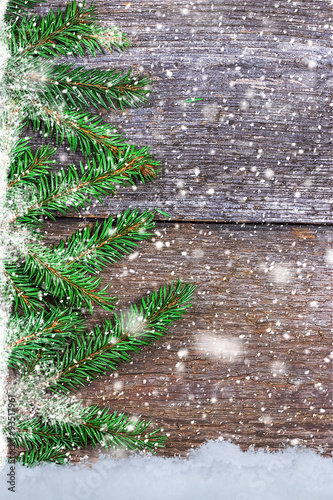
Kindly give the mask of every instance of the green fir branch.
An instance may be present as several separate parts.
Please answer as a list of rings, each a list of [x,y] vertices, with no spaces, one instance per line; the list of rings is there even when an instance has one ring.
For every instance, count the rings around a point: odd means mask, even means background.
[[[13,100],[30,103],[33,95],[36,104],[40,101],[48,108],[52,107],[57,110],[64,107],[82,110],[86,107],[93,106],[97,109],[111,107],[116,110],[117,106],[122,109],[127,106],[136,107],[147,100],[146,96],[150,91],[147,87],[152,81],[145,76],[131,76],[131,68],[126,72],[114,69],[108,70],[96,68],[89,69],[74,66],[71,62],[57,65],[29,56],[17,59],[10,58],[4,76],[7,88],[11,95]],[[19,72],[20,79],[15,78]]]
[[[91,105],[98,109],[101,107],[108,109],[109,106],[116,110],[116,103],[121,110],[126,106],[135,107],[146,101],[146,94],[150,92],[145,87],[151,83],[150,79],[146,77],[131,77],[131,68],[127,73],[117,70],[87,69],[79,67],[74,68],[72,64],[55,65],[46,66],[42,71],[31,70],[23,76],[30,82],[39,83],[39,88],[44,100],[57,106],[64,101],[74,107],[82,109]]]
[[[91,156],[92,153],[101,151],[101,147],[113,153],[118,152],[119,148],[126,147],[126,141],[123,135],[115,133],[111,125],[102,123],[102,119],[86,111],[79,111],[70,108],[60,109],[55,109],[41,101],[33,101],[33,107],[27,107],[27,117],[26,126],[32,125],[32,129],[40,132],[45,138],[50,139],[55,138],[57,144],[62,144],[66,138],[72,151],[76,152],[78,147],[85,156]]]
[[[43,293],[30,278],[24,272],[23,268],[14,264],[7,264],[3,272],[6,279],[6,282],[4,290],[4,296],[8,299],[12,298],[14,311],[21,309],[25,314],[29,315],[35,310],[43,306]]]
[[[52,308],[51,311],[42,310],[41,312],[31,314],[26,318],[16,314],[12,316],[8,327],[5,351],[9,352],[8,361],[8,367],[19,369],[24,365],[28,365],[32,363],[36,357],[37,353],[41,350],[43,351],[43,358],[54,357],[54,351],[63,349],[65,344],[78,334],[83,332],[85,323],[81,314],[70,309],[59,310],[58,308]]]
[[[45,422],[38,417],[22,419],[17,423],[17,430],[13,435],[12,440],[17,447],[24,448],[30,451],[40,447],[73,450],[80,446],[92,445],[93,447],[101,445],[108,449],[123,447],[132,450],[148,450],[153,451],[164,444],[166,438],[160,434],[160,429],[150,432],[146,432],[150,422],[141,421],[135,422],[125,415],[117,413],[111,413],[106,409],[101,409],[96,406],[82,408],[79,423],[72,423],[59,421],[52,423]]]
[[[126,314],[114,315],[114,324],[107,319],[101,330],[97,325],[88,337],[84,335],[76,337],[75,341],[65,349],[64,353],[57,354],[55,360],[55,366],[57,366],[57,373],[51,377],[49,389],[55,392],[67,392],[85,385],[98,376],[116,368],[117,364],[121,362],[127,362],[131,360],[129,352],[137,352],[144,346],[167,333],[167,325],[180,318],[186,309],[190,306],[189,302],[196,287],[187,284],[183,285],[179,280],[161,288],[159,292],[155,291],[142,300],[139,308],[135,305],[131,306],[130,311]]]
[[[151,158],[149,154],[149,147],[139,149],[135,146],[129,146],[122,134],[115,133],[110,124],[102,123],[102,119],[95,116],[88,112],[78,111],[68,108],[61,111],[52,108],[40,102],[34,101],[34,108],[27,109],[27,120],[26,125],[31,124],[32,128],[41,132],[43,136],[49,139],[55,137],[56,143],[62,144],[66,136],[70,149],[75,153],[79,147],[81,151],[87,158],[93,154],[102,155],[109,154],[119,161],[124,160],[130,166],[136,166],[140,171],[141,176],[149,180],[155,177],[157,172],[156,170],[158,163]]]
[[[51,10],[47,16],[43,17],[37,15],[29,18],[17,19],[12,26],[12,36],[10,40],[10,46],[11,54],[19,58],[28,55],[35,55],[48,58],[56,56],[84,56],[86,51],[96,57],[96,51],[101,51],[105,48],[111,52],[115,49],[122,50],[130,45],[128,39],[115,28],[106,29],[96,24],[96,8],[92,4],[86,8],[83,1],[80,5],[74,0],[66,6],[64,13],[58,8],[56,13]]]
[[[45,0],[10,0],[7,4],[6,8],[6,12],[5,19],[8,23],[13,18],[15,19],[17,16],[24,17],[29,10],[34,8],[36,5],[47,2]]]
[[[92,69],[64,61],[63,57],[72,56],[96,55],[97,51],[123,49],[129,45],[128,39],[116,28],[108,29],[97,25],[97,8],[72,1],[63,10],[51,11],[44,17],[37,15],[27,16],[27,11],[43,0],[10,0],[5,17],[7,24],[3,34],[11,55],[4,72],[3,87],[8,103],[4,108],[1,120],[3,131],[2,148],[10,160],[6,206],[10,227],[10,237],[21,234],[26,243],[13,251],[13,261],[5,263],[3,294],[12,301],[12,311],[5,344],[9,367],[16,370],[17,378],[13,381],[11,389],[21,402],[16,431],[13,436],[14,444],[22,450],[17,460],[27,466],[42,462],[66,463],[71,457],[71,452],[85,445],[128,448],[134,450],[155,450],[166,442],[159,430],[148,432],[149,421],[134,422],[127,416],[96,407],[83,408],[67,398],[69,393],[131,359],[130,355],[167,333],[167,325],[181,317],[190,304],[195,287],[176,281],[150,294],[137,305],[87,332],[83,316],[86,305],[92,313],[95,303],[110,311],[114,309],[116,298],[108,296],[107,287],[101,289],[101,269],[135,250],[139,242],[151,237],[155,211],[128,210],[114,218],[92,224],[49,248],[45,246],[40,228],[46,218],[55,219],[57,215],[86,209],[93,199],[102,202],[102,197],[114,194],[119,185],[150,181],[155,178],[159,164],[151,158],[148,147],[139,148],[85,108],[113,108],[138,105],[145,101],[150,81],[147,77],[133,77],[131,71]],[[53,171],[55,148],[48,144],[33,150],[23,129],[30,126],[46,140],[55,139],[57,145],[69,145],[70,151],[83,153],[86,161]]]
[[[63,269],[79,269],[92,273],[99,271],[107,265],[112,264],[137,248],[139,242],[151,237],[153,234],[151,230],[154,226],[153,218],[156,211],[146,211],[140,214],[138,210],[133,210],[129,209],[115,219],[111,218],[106,220],[102,223],[97,222],[91,227],[87,226],[84,231],[77,231],[65,241],[61,240],[58,246],[54,245],[51,251],[52,258],[58,261]]]
[[[17,459],[17,462],[28,467],[32,467],[38,463],[55,463],[59,465],[63,465],[67,463],[70,457],[70,452],[66,451],[61,444],[57,446],[49,445],[42,445],[38,447],[33,448],[20,453]]]
[[[72,449],[73,445],[80,446],[81,436],[76,433],[70,424],[59,422],[52,424],[45,422],[39,417],[34,418],[22,418],[18,421],[16,431],[12,436],[15,446],[29,450],[43,446],[61,446],[67,449]]]
[[[54,166],[55,160],[49,160],[56,152],[55,148],[51,147],[50,145],[42,146],[33,154],[29,145],[28,146],[30,139],[21,139],[20,143],[15,151],[15,154],[10,166],[10,169],[8,173],[8,188],[11,188],[19,183],[32,183],[38,185],[40,181],[39,177],[47,174],[52,166]]]
[[[24,224],[33,226],[40,225],[43,221],[43,217],[48,217],[54,220],[54,216],[57,212],[66,213],[74,210],[78,211],[90,204],[93,197],[101,202],[103,195],[115,195],[117,186],[127,184],[133,185],[137,179],[143,182],[148,179],[141,174],[141,169],[145,167],[145,148],[136,152],[135,147],[129,146],[125,153],[125,158],[115,160],[111,157],[100,155],[98,164],[94,158],[90,163],[88,159],[85,167],[81,161],[79,167],[70,164],[66,169],[60,169],[58,173],[53,173],[49,176],[41,176],[32,196],[30,191],[27,192],[28,198],[25,204],[21,203],[17,206],[10,221],[11,224]],[[136,161],[127,162],[127,155],[131,158],[135,157]],[[80,168],[81,176],[77,173]],[[25,196],[24,191],[21,196]]]
[[[99,291],[96,290],[100,285],[102,278],[97,278],[85,275],[82,271],[74,269],[65,269],[53,262],[49,262],[50,250],[33,244],[27,251],[25,257],[25,263],[23,273],[39,286],[41,286],[59,302],[61,303],[65,302],[68,307],[81,307],[86,304],[92,314],[93,304],[97,304],[109,311],[115,307],[116,297],[110,297],[107,292],[108,285]]]

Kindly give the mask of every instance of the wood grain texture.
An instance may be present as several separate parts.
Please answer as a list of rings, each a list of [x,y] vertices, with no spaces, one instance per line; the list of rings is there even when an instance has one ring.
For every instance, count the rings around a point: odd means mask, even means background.
[[[150,144],[153,156],[161,161],[162,171],[154,185],[141,186],[135,192],[130,188],[121,188],[119,197],[105,199],[104,204],[91,207],[90,214],[104,216],[126,208],[130,205],[143,208],[158,207],[167,211],[174,220],[332,223],[332,162],[330,109],[332,105],[332,58],[330,21],[332,17],[331,1],[316,2],[309,0],[294,2],[228,0],[224,1],[200,0],[186,4],[181,0],[111,2],[95,1],[104,25],[118,25],[131,39],[132,47],[121,54],[86,57],[84,61],[88,67],[133,67],[136,74],[145,73],[153,79],[152,93],[148,104],[143,108],[102,115],[138,145]],[[50,6],[62,6],[66,2],[50,1],[39,12],[47,12]],[[190,97],[203,97],[202,101],[189,104],[183,102]]]
[[[332,454],[332,368],[333,350],[331,333],[332,323],[332,228],[288,226],[157,223],[155,238],[142,244],[137,255],[132,255],[103,272],[102,287],[110,282],[110,293],[119,295],[118,309],[124,310],[147,293],[178,277],[197,285],[193,306],[182,320],[170,327],[168,336],[134,356],[131,363],[119,365],[119,373],[100,378],[78,393],[86,402],[150,419],[155,426],[162,426],[169,435],[168,444],[162,455],[183,455],[208,439],[230,439],[245,449],[251,445],[277,450],[289,445],[305,445]],[[85,221],[65,220],[47,224],[48,242],[54,242],[71,233]],[[101,323],[106,316],[104,311],[96,308],[90,324]],[[89,458],[94,459],[98,453],[88,449]]]
[[[179,0],[110,2],[95,1],[105,25],[119,25],[129,36],[133,46],[121,54],[83,58],[87,67],[133,67],[136,74],[145,73],[153,79],[150,101],[143,108],[101,114],[138,145],[150,144],[153,156],[161,161],[162,170],[158,179],[151,185],[120,189],[118,195],[90,208],[81,218],[63,218],[47,224],[48,242],[54,242],[89,222],[124,210],[129,207],[165,209],[175,222],[157,224],[156,240],[143,243],[136,258],[121,261],[103,274],[103,285],[111,283],[110,293],[119,295],[119,308],[126,309],[132,301],[178,277],[198,284],[193,306],[183,320],[170,327],[169,336],[133,357],[133,363],[120,365],[119,374],[101,378],[79,393],[87,402],[150,419],[170,434],[163,456],[186,455],[189,450],[211,438],[230,439],[245,449],[252,445],[277,450],[289,445],[300,444],[332,454],[332,228],[332,185],[330,113],[332,98],[331,2],[305,0],[296,2],[227,0],[184,2]],[[91,324],[103,322],[105,312],[96,308]],[[59,148],[59,158],[64,163],[74,156]],[[51,6],[66,5],[58,0],[38,9],[45,14]],[[93,460],[99,453],[90,449],[81,451]],[[204,100],[190,104],[183,101],[193,96]],[[247,220],[245,225],[233,223]]]

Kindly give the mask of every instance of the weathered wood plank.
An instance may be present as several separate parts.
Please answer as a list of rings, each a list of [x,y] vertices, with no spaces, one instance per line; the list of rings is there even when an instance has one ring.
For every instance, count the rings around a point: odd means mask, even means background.
[[[90,67],[133,67],[136,73],[144,72],[153,78],[151,100],[144,108],[103,115],[139,145],[151,144],[153,154],[163,164],[160,178],[151,185],[141,186],[135,192],[130,188],[121,188],[118,199],[105,199],[104,205],[92,207],[89,213],[103,216],[131,205],[145,208],[157,206],[167,211],[176,220],[259,221],[332,223],[332,171],[329,109],[331,105],[332,69],[331,31],[328,24],[332,14],[330,1],[314,2],[310,0],[292,2],[228,0],[215,2],[203,0],[186,4],[181,0],[120,2],[113,0],[106,2],[96,1],[104,25],[117,24],[131,37],[132,48],[119,55],[101,55],[96,59],[87,56],[84,61]],[[189,97],[203,97],[202,101],[190,104],[183,103]],[[39,10],[45,13],[50,6],[66,4],[52,1]]]
[[[333,239],[332,228],[288,226],[199,224],[157,223],[155,239],[141,244],[138,255],[130,256],[103,273],[103,286],[111,282],[110,293],[119,295],[119,308],[125,310],[131,302],[171,280],[178,278],[198,284],[193,306],[183,320],[170,327],[168,336],[133,357],[133,363],[120,365],[119,374],[101,378],[79,393],[87,402],[142,416],[163,427],[170,435],[164,455],[184,454],[209,438],[230,439],[245,449],[249,446],[266,447],[272,450],[296,443],[331,453],[332,449],[332,295]],[[81,222],[65,219],[48,225],[48,238],[50,242],[73,232]],[[102,323],[105,311],[96,308],[92,322]],[[95,452],[88,451],[89,457],[97,456]]]
[[[86,220],[97,215],[101,217],[123,210],[129,206],[163,208],[177,220],[331,223],[332,181],[329,130],[329,108],[331,96],[330,2],[264,2],[235,0],[223,2],[199,1],[186,5],[176,0],[126,2],[121,4],[113,1],[97,3],[105,24],[116,23],[131,37],[134,47],[120,55],[84,59],[87,66],[122,67],[149,74],[155,82],[149,104],[141,109],[104,115],[139,145],[151,144],[153,153],[163,163],[160,179],[135,191],[123,187],[116,199],[104,199],[104,206],[94,205],[86,215]],[[99,379],[80,393],[87,403],[95,403],[153,420],[154,425],[163,426],[170,436],[164,455],[182,454],[210,438],[231,439],[245,449],[251,445],[273,449],[296,443],[323,450],[326,455],[332,452],[332,403],[331,396],[332,364],[332,228],[309,226],[190,224],[158,223],[156,240],[142,244],[138,257],[120,262],[104,274],[103,284],[111,283],[110,292],[120,295],[119,307],[123,309],[146,293],[177,277],[199,284],[193,307],[183,320],[172,327],[168,338],[133,357],[133,363],[120,366],[119,375]],[[62,219],[47,228],[50,242],[71,233],[84,220]],[[102,321],[106,313],[96,308],[92,323]],[[184,99],[203,96],[203,101],[184,105]],[[49,2],[40,12],[66,2]],[[96,452],[88,451],[89,457],[96,457]]]

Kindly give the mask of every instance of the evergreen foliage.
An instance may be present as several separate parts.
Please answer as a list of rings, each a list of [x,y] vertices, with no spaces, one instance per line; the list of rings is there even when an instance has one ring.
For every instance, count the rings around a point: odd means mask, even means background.
[[[9,367],[16,372],[9,392],[16,395],[19,410],[14,433],[7,430],[7,437],[23,450],[19,457],[20,462],[27,465],[43,462],[66,463],[72,451],[87,444],[109,448],[124,447],[134,450],[151,450],[164,445],[165,439],[160,430],[148,431],[149,422],[131,420],[128,416],[94,406],[86,407],[72,395],[75,390],[131,359],[130,354],[166,334],[168,324],[180,318],[189,306],[194,287],[179,281],[170,283],[142,299],[139,305],[133,304],[126,314],[115,314],[102,325],[87,331],[83,310],[93,311],[94,305],[102,306],[107,311],[114,310],[117,298],[109,295],[107,287],[101,289],[100,271],[136,249],[139,243],[153,235],[155,211],[128,210],[121,214],[80,230],[51,247],[45,244],[42,228],[45,219],[55,220],[59,214],[85,210],[95,198],[101,202],[104,195],[115,195],[118,185],[152,181],[157,174],[158,163],[151,158],[149,148],[130,145],[128,140],[91,112],[91,108],[105,108],[122,109],[127,106],[136,106],[146,101],[148,78],[132,76],[131,71],[87,69],[62,60],[88,53],[95,56],[98,51],[124,50],[129,44],[128,38],[116,28],[106,29],[97,24],[97,14],[94,6],[70,2],[63,11],[51,12],[43,17],[28,12],[41,0],[10,0],[6,14],[6,38],[10,54],[1,91],[6,103],[1,122],[4,137],[8,138],[3,147],[10,157],[6,210],[11,235],[21,235],[25,242],[11,253],[3,271],[6,280],[3,292],[12,303],[12,313],[8,326],[5,350]],[[73,152],[80,152],[86,160],[61,167],[56,171],[55,154],[59,145],[65,145]],[[55,142],[35,148],[30,137],[24,137],[27,127],[41,134],[45,140]],[[10,137],[13,130],[17,136],[12,145]]]

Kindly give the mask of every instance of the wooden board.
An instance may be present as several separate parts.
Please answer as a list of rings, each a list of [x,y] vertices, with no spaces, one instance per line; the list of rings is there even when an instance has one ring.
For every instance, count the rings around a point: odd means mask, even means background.
[[[132,41],[132,47],[120,54],[83,58],[87,67],[133,67],[136,74],[148,74],[153,80],[151,99],[143,108],[100,114],[138,145],[151,145],[152,155],[161,161],[161,176],[151,185],[120,189],[118,195],[90,208],[83,218],[62,218],[47,226],[49,242],[65,236],[86,223],[132,207],[163,209],[172,216],[173,223],[158,222],[155,240],[143,243],[136,258],[123,260],[104,273],[103,284],[111,283],[111,293],[118,293],[122,310],[148,292],[177,277],[198,284],[194,304],[183,320],[171,327],[168,337],[133,357],[133,363],[120,366],[119,374],[101,378],[79,393],[87,402],[150,419],[170,435],[164,456],[182,455],[210,438],[230,439],[245,449],[252,445],[275,450],[298,444],[320,450],[328,456],[332,451],[332,242],[332,176],[330,120],[332,77],[331,23],[332,7],[330,0],[315,1],[197,0],[187,4],[179,0],[110,2],[95,1],[105,25],[119,25]],[[56,0],[38,8],[41,13],[66,2]],[[58,156],[64,164],[74,158],[62,147]],[[105,312],[96,308],[91,324],[104,320]],[[81,450],[94,460],[99,451]],[[193,103],[184,103],[190,97],[203,99]]]
[[[130,188],[121,188],[119,197],[105,199],[103,207],[99,204],[89,210],[91,214],[101,217],[130,206],[146,208],[158,207],[168,212],[174,220],[332,223],[332,162],[330,109],[332,105],[332,58],[330,22],[332,15],[331,1],[314,2],[310,0],[291,2],[244,0],[215,1],[203,0],[186,4],[181,0],[146,1],[142,0],[120,2],[113,0],[107,2],[96,1],[104,26],[117,25],[131,38],[132,48],[120,54],[83,58],[88,67],[117,67],[125,69],[133,67],[136,74],[145,73],[153,79],[152,92],[149,103],[144,108],[107,113],[102,115],[135,143],[141,146],[150,144],[153,156],[161,161],[162,171],[158,180],[135,191]],[[64,1],[53,1],[40,8],[40,12],[47,12],[50,6],[64,6]],[[202,101],[186,104],[185,99],[199,97]]]
[[[321,450],[327,455],[332,452],[332,301],[333,234],[331,228],[288,226],[157,223],[155,238],[142,244],[137,255],[131,255],[104,272],[102,285],[111,284],[110,293],[119,295],[118,309],[124,310],[147,293],[176,278],[198,284],[193,306],[181,321],[170,327],[168,336],[133,357],[133,363],[120,365],[119,373],[100,378],[78,393],[89,404],[96,404],[152,420],[154,425],[163,427],[170,436],[163,455],[185,455],[190,449],[211,438],[230,439],[245,449],[252,445],[273,450],[297,444]],[[48,225],[48,242],[54,242],[71,233],[86,222],[66,219]],[[90,325],[102,322],[107,315],[102,309],[96,309]],[[97,452],[89,450],[89,458],[97,457]]]

